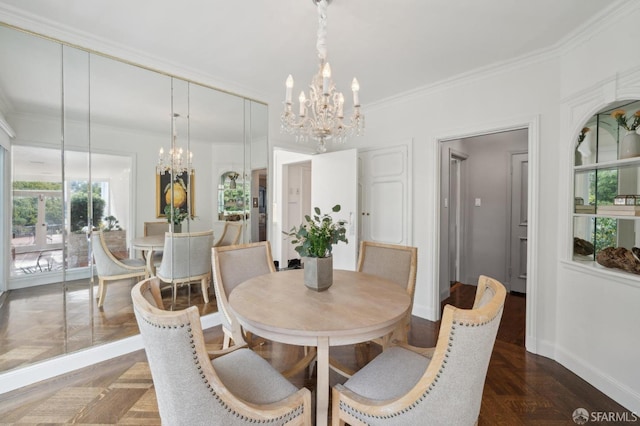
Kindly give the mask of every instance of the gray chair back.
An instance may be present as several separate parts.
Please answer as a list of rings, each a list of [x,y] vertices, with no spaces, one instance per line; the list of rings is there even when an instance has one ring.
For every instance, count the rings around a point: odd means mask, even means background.
[[[404,347],[392,347],[377,357],[343,385],[337,385],[334,389],[334,422],[341,420],[351,424],[392,425],[418,424],[425,425],[472,425],[477,423],[486,375],[502,314],[506,295],[506,288],[496,280],[481,275],[478,284],[474,309],[461,309],[448,305],[444,309],[438,339],[430,360]],[[405,371],[423,371],[421,377],[402,377]],[[380,377],[388,377],[383,386],[375,386]]]
[[[218,247],[221,246],[235,245],[239,242],[242,232],[244,226],[243,222],[234,222],[226,221],[224,227],[223,232],[219,240],[215,242],[214,246]]]
[[[190,277],[197,277],[211,272],[211,261],[210,252],[213,242],[213,231],[186,233],[165,233],[165,238],[162,261],[156,270],[156,275],[166,282],[181,281]]]
[[[198,307],[192,306],[184,310],[166,311],[157,307],[156,298],[153,294],[158,279],[152,278],[136,284],[131,293],[135,315],[144,344],[146,354],[153,381],[159,412],[163,425],[225,425],[264,424],[276,425],[293,424],[310,424],[310,392],[305,389],[298,390],[281,376],[260,356],[245,348],[240,347],[234,352],[224,352],[210,355],[206,349]]]
[[[228,298],[235,287],[242,282],[259,275],[275,272],[270,243],[267,241],[232,246],[214,247],[212,251],[212,259],[214,274],[214,288],[219,308],[222,312],[222,326],[228,330],[232,330],[232,322],[236,321],[228,307]]]

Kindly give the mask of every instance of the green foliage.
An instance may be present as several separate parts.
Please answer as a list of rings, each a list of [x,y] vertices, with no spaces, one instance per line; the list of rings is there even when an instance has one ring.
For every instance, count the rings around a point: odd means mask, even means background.
[[[88,194],[84,192],[80,192],[72,195],[71,200],[70,218],[71,220],[71,232],[81,231],[83,227],[88,226],[88,220],[87,215],[88,211]],[[105,201],[99,196],[94,194],[92,199],[93,207],[93,220],[96,225],[101,222],[104,212]]]
[[[332,246],[341,241],[348,244],[345,225],[347,221],[341,220],[334,223],[332,217],[328,214],[322,214],[317,206],[314,210],[315,214],[312,219],[309,215],[305,215],[306,223],[301,224],[298,228],[293,227],[290,232],[283,232],[284,234],[294,238],[291,243],[296,245],[295,250],[303,257],[314,257],[318,258],[329,257],[332,252]],[[336,213],[340,211],[341,205],[336,205],[332,208],[332,212]]]
[[[589,204],[595,205],[597,199],[597,205],[612,205],[618,190],[618,174],[617,170],[596,170],[597,178],[595,174],[590,174],[589,189]],[[597,182],[597,188],[596,185],[596,180]]]
[[[164,212],[167,218],[167,222],[172,223],[175,225],[180,225],[188,216],[188,212],[177,207],[172,209],[171,205],[167,204],[164,209]]]
[[[595,250],[598,252],[607,247],[617,247],[617,220],[613,218],[598,217],[600,218],[595,218]]]
[[[115,216],[111,215],[104,217],[104,222],[106,222],[104,225],[104,231],[120,230],[119,222],[116,218]]]

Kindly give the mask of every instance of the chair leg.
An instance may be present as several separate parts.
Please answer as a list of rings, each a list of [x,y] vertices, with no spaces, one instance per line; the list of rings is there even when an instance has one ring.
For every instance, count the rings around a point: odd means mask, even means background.
[[[103,306],[104,300],[106,293],[106,286],[104,282],[104,279],[100,278],[99,277],[98,297],[98,308],[100,308]]]
[[[204,277],[201,281],[202,293],[204,300],[205,303],[209,303],[208,289],[209,285],[209,281],[208,277]]]
[[[230,347],[230,345],[231,337],[226,333],[224,333],[223,343],[223,347],[221,348],[226,349]]]

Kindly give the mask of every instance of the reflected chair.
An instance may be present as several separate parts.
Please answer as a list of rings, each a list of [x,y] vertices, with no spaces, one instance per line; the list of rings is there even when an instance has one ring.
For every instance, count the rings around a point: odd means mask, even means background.
[[[145,261],[138,259],[117,259],[107,246],[102,231],[93,231],[91,240],[93,257],[96,267],[99,281],[98,294],[99,294],[98,303],[99,308],[103,306],[106,293],[106,281],[140,277],[148,277]]]
[[[194,281],[200,281],[204,302],[209,303],[208,291],[211,274],[211,259],[210,252],[213,242],[213,230],[203,232],[181,233],[166,232],[162,259],[156,269],[156,275],[161,281],[172,284],[172,302],[175,307],[177,288],[178,284],[188,284]]]
[[[152,222],[144,222],[144,236],[159,235],[164,235],[165,233],[170,231],[170,226],[169,222],[165,221],[156,221]],[[153,254],[153,258],[151,264],[159,263],[162,257],[163,250],[154,250]],[[145,251],[142,251],[142,256],[144,260],[146,255]]]
[[[447,305],[444,309],[436,348],[419,348],[400,343],[384,351],[342,385],[336,385],[332,392],[332,425],[371,425],[405,424],[436,425],[470,425],[477,424],[488,366],[502,315],[506,293],[505,287],[496,280],[481,275],[478,284],[474,305],[470,310],[460,309]]]
[[[154,385],[160,417],[163,425],[210,424],[214,425],[259,424],[311,425],[311,393],[307,388],[298,389],[277,372],[268,362],[242,344],[223,351],[207,352],[205,345],[198,308],[194,306],[179,311],[165,311],[158,306],[159,281],[156,277],[137,283],[131,293],[135,314],[143,341]]]
[[[408,342],[408,334],[410,327],[413,302],[415,290],[417,267],[417,248],[415,247],[380,243],[368,241],[362,241],[360,245],[360,251],[357,266],[357,271],[366,273],[381,277],[391,281],[406,290],[411,300],[411,305],[407,315],[403,321],[402,328],[393,334],[393,338],[404,342]],[[384,347],[386,344],[385,338],[373,340]]]
[[[214,243],[214,247],[226,246],[231,245],[236,245],[239,241],[242,233],[243,223],[241,222],[234,222],[226,221],[224,225],[223,231],[221,237]]]

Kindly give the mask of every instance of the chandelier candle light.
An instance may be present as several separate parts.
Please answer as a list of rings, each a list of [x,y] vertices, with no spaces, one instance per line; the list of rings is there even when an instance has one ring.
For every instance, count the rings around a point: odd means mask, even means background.
[[[309,87],[309,99],[302,90],[299,96],[299,112],[298,116],[293,112],[292,105],[293,78],[290,74],[286,80],[286,93],[283,112],[281,118],[281,127],[282,131],[296,136],[296,142],[306,142],[310,137],[318,141],[317,152],[326,152],[326,140],[332,139],[336,142],[344,142],[348,136],[362,134],[364,130],[364,115],[360,114],[359,83],[355,77],[351,85],[353,96],[354,109],[348,124],[344,120],[344,95],[337,91],[334,83],[331,78],[331,68],[327,60],[326,37],[327,14],[328,0],[311,0],[317,5],[319,22],[319,27],[316,47],[320,64],[318,73],[314,76]]]
[[[185,172],[192,167],[192,159],[193,153],[188,152],[188,159],[185,163],[183,159],[183,149],[176,146],[177,135],[176,118],[180,116],[176,112],[173,116],[173,127],[172,144],[167,154],[161,146],[159,153],[158,163],[156,167],[157,174],[163,175],[167,172],[172,172],[176,175],[179,175]]]

